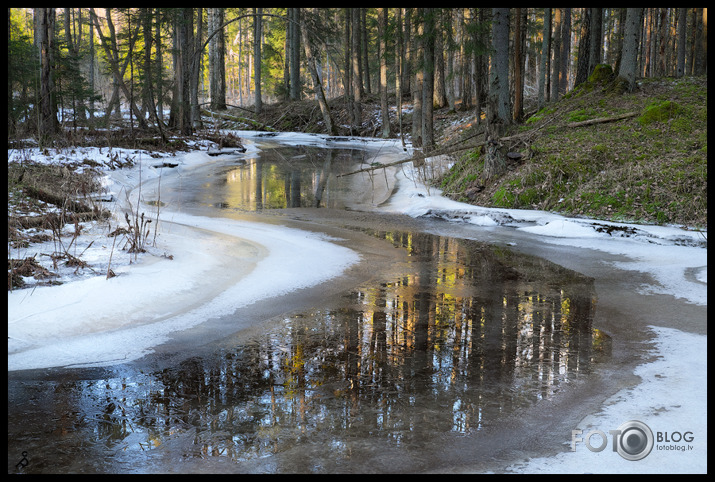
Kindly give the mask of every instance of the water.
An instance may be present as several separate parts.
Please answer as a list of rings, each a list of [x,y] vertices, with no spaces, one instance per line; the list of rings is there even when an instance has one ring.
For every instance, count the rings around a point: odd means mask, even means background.
[[[353,228],[377,241],[383,249],[401,252],[400,260],[338,296],[329,296],[309,309],[290,310],[270,320],[256,320],[257,329],[228,336],[217,342],[172,357],[171,363],[134,363],[105,369],[47,370],[8,374],[8,472],[405,472],[438,468],[455,440],[474,440],[507,426],[539,404],[580,386],[611,359],[611,338],[592,326],[597,303],[593,280],[544,260],[479,242],[416,232],[363,228]],[[204,195],[224,200],[209,202],[220,209],[257,210],[256,198],[265,207],[281,197],[278,207],[289,198],[283,168],[265,163],[260,184],[256,177],[242,176],[238,196],[230,186],[218,193],[215,189],[233,170],[216,173],[195,200]],[[300,190],[301,205],[313,205],[312,189]],[[302,187],[307,179],[318,179],[302,172]],[[17,467],[25,451],[27,466]],[[253,196],[259,183],[262,196]]]
[[[356,149],[328,149],[305,146],[287,147],[264,145],[259,156],[235,162],[227,162],[219,169],[213,168],[203,181],[205,187],[198,198],[194,199],[198,203],[215,207],[243,211],[258,211],[264,209],[311,207],[345,208],[345,203],[351,196],[351,179],[337,178],[337,174],[348,172],[358,163],[366,159],[365,151]]]

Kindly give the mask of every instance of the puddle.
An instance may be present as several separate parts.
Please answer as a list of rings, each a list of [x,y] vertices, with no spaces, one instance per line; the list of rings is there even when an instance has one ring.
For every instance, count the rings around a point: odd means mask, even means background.
[[[372,231],[390,249],[406,249],[408,261],[391,266],[386,276],[364,284],[314,309],[290,313],[269,321],[248,335],[239,333],[167,369],[151,372],[125,365],[92,377],[81,371],[57,371],[51,380],[26,382],[11,378],[8,389],[8,443],[19,450],[16,458],[9,448],[9,472],[26,450],[29,463],[22,472],[167,472],[174,471],[345,472],[425,470],[426,456],[440,450],[444,436],[477,434],[560,392],[610,360],[611,338],[591,326],[597,302],[592,280],[541,259],[476,242],[416,233]]]

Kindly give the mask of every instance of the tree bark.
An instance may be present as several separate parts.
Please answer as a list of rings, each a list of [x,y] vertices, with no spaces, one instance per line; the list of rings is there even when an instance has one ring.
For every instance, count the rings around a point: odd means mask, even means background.
[[[522,8],[515,8],[515,15],[514,56],[514,81],[515,85],[514,104],[513,118],[516,123],[520,122],[523,115],[523,59],[521,39],[522,28],[524,28],[521,23],[522,17]]]
[[[423,108],[422,121],[423,146],[425,152],[434,148],[434,139],[433,116],[434,105],[435,53],[434,43],[435,35],[434,9],[427,8],[423,9],[424,31],[422,40],[424,57],[423,71],[422,108]]]
[[[561,70],[561,66],[562,26],[562,8],[556,8],[554,11],[554,17],[553,24],[554,28],[553,35],[553,58],[552,62],[551,89],[550,100],[554,101],[558,100],[560,92],[560,85],[559,78]]]
[[[362,80],[362,75],[360,57],[361,48],[360,47],[359,8],[351,8],[351,18],[352,30],[351,34],[352,54],[352,77],[353,99],[354,103],[353,108],[353,125],[358,129],[362,126],[362,114],[361,95],[363,91]]]
[[[591,8],[584,8],[583,13],[581,27],[581,36],[578,48],[578,56],[577,71],[574,86],[578,85],[586,81],[589,75],[590,40],[590,32]]]
[[[209,40],[209,76],[211,107],[212,110],[226,110],[226,89],[225,66],[225,38],[223,26],[224,20],[224,12],[223,8],[208,8],[208,34],[212,35],[216,30],[220,31]]]
[[[632,92],[635,87],[636,74],[638,70],[638,63],[637,59],[639,34],[640,30],[642,15],[642,8],[628,8],[626,14],[626,20],[624,28],[623,51],[621,57],[621,62],[618,76],[627,83],[628,90]]]
[[[510,123],[511,113],[509,98],[509,8],[492,8],[492,49],[493,53],[492,66],[490,73],[490,87],[487,106],[487,141],[485,158],[484,173],[485,178],[489,179],[499,175],[503,172],[506,164],[505,155],[500,148],[499,139],[503,133],[506,126]]]
[[[382,132],[382,137],[387,139],[390,135],[390,127],[387,85],[387,41],[386,37],[387,29],[387,8],[380,8],[378,12],[378,32],[380,48],[380,86],[381,108]]]
[[[39,19],[38,24],[38,38],[37,42],[40,49],[40,62],[41,66],[40,79],[39,122],[38,134],[42,145],[56,134],[58,126],[56,107],[54,100],[53,61],[55,14],[55,8],[37,8],[36,13]]]
[[[254,72],[254,110],[257,115],[261,114],[262,110],[261,79],[261,48],[262,26],[262,7],[254,7]]]
[[[538,108],[541,109],[545,103],[547,83],[547,79],[549,75],[548,68],[548,62],[550,55],[551,33],[551,8],[544,8],[544,23],[541,60],[539,72],[538,103]]]

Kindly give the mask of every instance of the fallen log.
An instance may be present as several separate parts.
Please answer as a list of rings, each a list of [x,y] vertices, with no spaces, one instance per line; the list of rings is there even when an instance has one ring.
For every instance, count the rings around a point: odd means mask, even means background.
[[[587,126],[596,124],[616,121],[636,116],[639,113],[635,112],[628,113],[610,117],[599,118],[583,121],[566,124],[566,127],[572,128],[577,127]]]
[[[484,145],[488,142],[486,141],[475,143],[471,143],[467,145],[453,147],[440,150],[435,150],[431,151],[426,154],[422,153],[405,159],[385,164],[374,163],[375,165],[346,173],[339,174],[335,177],[342,177],[360,173],[393,166],[410,162],[414,162],[419,165],[423,164],[426,158],[453,153],[465,150],[477,148]],[[524,133],[511,136],[503,137],[499,139],[499,142],[506,141],[516,140],[524,138]]]
[[[247,123],[264,130],[272,132],[278,132],[277,129],[250,118],[231,115],[229,114],[214,112],[202,109],[201,113],[206,116],[211,117],[217,117],[227,121]]]

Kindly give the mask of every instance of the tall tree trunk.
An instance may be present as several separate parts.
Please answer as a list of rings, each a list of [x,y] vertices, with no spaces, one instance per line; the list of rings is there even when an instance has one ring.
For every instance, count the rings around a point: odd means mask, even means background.
[[[304,15],[301,31],[302,33],[302,41],[309,70],[312,78],[314,91],[315,91],[327,133],[335,136],[336,132],[330,110],[324,92],[322,82],[317,72],[314,49],[309,37],[308,32],[307,20]],[[297,34],[298,29],[294,30]]]
[[[703,75],[707,73],[707,9],[701,8],[696,8],[696,21],[695,42],[694,65],[694,75]]]
[[[447,54],[446,67],[446,74],[445,78],[446,84],[446,96],[450,111],[455,111],[456,109],[455,103],[454,80],[454,40],[452,30],[452,9],[447,9],[443,14],[445,36],[445,46]]]
[[[424,33],[422,39],[424,58],[423,74],[422,105],[423,110],[422,119],[423,148],[425,152],[434,149],[433,111],[434,107],[435,53],[435,28],[434,9],[427,8],[423,10]]]
[[[54,84],[53,80],[54,70],[53,65],[54,33],[56,16],[54,8],[36,8],[35,12],[38,17],[38,43],[40,50],[40,63],[41,67],[40,78],[39,121],[38,133],[41,146],[54,136],[58,128],[57,112],[54,97]]]
[[[353,125],[359,130],[362,124],[362,103],[361,95],[364,90],[362,84],[362,75],[360,57],[361,48],[360,47],[360,24],[359,20],[360,8],[351,8],[351,18],[352,30],[351,34],[352,56],[352,76],[353,98],[354,102],[353,111]]]
[[[492,8],[492,47],[493,55],[490,73],[490,86],[487,107],[487,139],[484,170],[484,178],[489,179],[501,174],[505,168],[505,155],[500,148],[499,139],[503,134],[505,128],[511,121],[511,112],[509,98],[509,8]]]
[[[254,59],[254,109],[256,114],[261,114],[262,110],[261,79],[261,48],[262,26],[262,7],[254,7],[254,48],[253,53]]]
[[[397,36],[395,61],[396,97],[396,106],[400,138],[404,148],[405,145],[402,121],[402,102],[403,88],[402,86],[404,58],[403,53],[404,49],[403,42],[403,35],[402,30],[403,26],[402,21],[402,8],[397,8],[396,11]]]
[[[551,8],[544,8],[544,23],[541,60],[539,72],[538,103],[538,108],[541,109],[545,103],[545,97],[547,85],[546,81],[549,75],[548,68],[548,62],[550,55],[551,33]]]
[[[368,53],[368,40],[366,18],[367,8],[360,8],[360,24],[361,46],[361,61],[363,77],[363,93],[372,93],[371,86],[371,81],[369,64]]]
[[[515,8],[515,24],[514,47],[514,82],[515,86],[513,119],[516,123],[520,122],[523,115],[523,85],[524,81],[523,76],[523,59],[521,38],[522,36],[522,28],[524,28],[521,23],[522,19],[522,8]]]
[[[193,43],[193,8],[181,8],[178,23],[178,36],[179,53],[177,77],[177,96],[178,122],[179,130],[182,135],[190,135],[194,132],[191,120],[191,75]]]
[[[552,69],[551,82],[551,95],[550,97],[552,101],[557,101],[560,93],[560,85],[559,78],[561,71],[561,65],[562,27],[562,8],[556,8],[554,12],[553,51]]]
[[[223,25],[224,21],[224,12],[223,8],[208,8],[207,16],[208,20],[208,35],[213,35],[209,41],[209,80],[211,109],[216,110],[226,110],[226,104],[225,65],[225,38]],[[212,34],[217,30],[220,30],[214,35]]]
[[[435,14],[439,20],[438,26],[435,29],[435,84],[434,103],[436,107],[441,108],[447,105],[445,71],[445,58],[444,51],[445,49],[443,32],[447,30],[447,12],[443,9],[437,9]],[[435,23],[437,26],[437,19]]]
[[[589,58],[590,52],[590,32],[591,8],[584,8],[583,11],[581,27],[581,37],[579,41],[577,71],[574,86],[578,85],[586,81],[590,71],[588,70],[590,62]]]
[[[638,70],[638,64],[637,60],[639,35],[642,17],[642,8],[628,8],[626,14],[626,19],[624,27],[623,52],[622,51],[620,68],[618,72],[619,77],[627,83],[628,90],[632,91],[635,87],[636,74]]]
[[[290,58],[290,99],[295,101],[300,100],[301,95],[300,76],[300,53],[301,35],[299,25],[301,24],[300,15],[300,8],[291,8],[293,23],[289,56]],[[313,61],[315,64],[315,56]]]
[[[423,135],[422,131],[423,97],[422,92],[424,80],[424,69],[418,64],[423,62],[424,54],[422,41],[420,40],[423,34],[424,26],[421,16],[418,12],[412,15],[413,40],[412,45],[416,43],[417,49],[414,56],[411,68],[414,75],[411,84],[411,90],[413,103],[412,124],[412,128],[411,133],[413,146],[418,147],[422,147],[423,141]]]
[[[686,36],[687,12],[687,8],[678,8],[678,25],[677,48],[677,54],[676,77],[682,77],[685,72],[685,58]]]
[[[589,61],[588,74],[590,75],[593,71],[596,65],[601,63],[602,59],[602,45],[603,37],[602,33],[603,29],[602,25],[603,9],[601,8],[591,8],[590,30],[589,55]]]
[[[563,8],[562,27],[561,57],[559,79],[559,92],[564,95],[568,89],[570,65],[571,39],[571,8]]]
[[[388,100],[387,77],[387,41],[386,37],[387,33],[387,8],[380,8],[378,11],[378,32],[380,48],[380,86],[381,108],[382,134],[383,139],[390,137],[390,126]]]
[[[344,46],[345,50],[344,63],[344,92],[348,113],[350,129],[351,135],[354,130],[353,120],[354,118],[354,101],[352,89],[353,75],[352,77],[351,33],[351,8],[344,8],[344,21],[345,25],[344,36]]]

